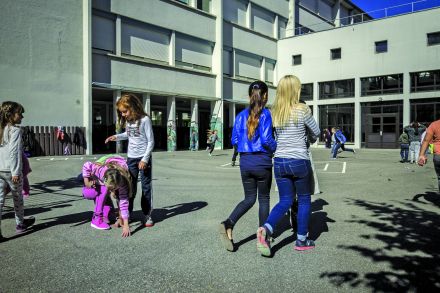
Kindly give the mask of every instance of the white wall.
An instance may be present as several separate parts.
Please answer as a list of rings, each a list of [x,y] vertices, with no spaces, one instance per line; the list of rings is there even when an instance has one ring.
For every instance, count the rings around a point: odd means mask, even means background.
[[[73,0],[54,0],[38,1],[16,0],[1,0],[0,5],[0,101],[13,100],[22,103],[26,111],[23,125],[83,125],[83,50],[82,9],[83,1]]]
[[[321,32],[293,37],[278,41],[278,76],[281,77],[286,74],[296,74],[304,83],[362,77],[436,69],[440,69],[440,46],[427,46],[427,33],[440,31],[440,8],[364,23]],[[375,54],[375,41],[388,40],[388,53]],[[342,58],[338,60],[330,60],[330,49],[342,47]],[[302,54],[302,65],[292,67],[292,55]]]

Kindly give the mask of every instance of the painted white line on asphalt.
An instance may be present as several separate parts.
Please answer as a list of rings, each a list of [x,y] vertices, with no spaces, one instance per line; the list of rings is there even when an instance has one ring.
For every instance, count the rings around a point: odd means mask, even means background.
[[[231,165],[231,163],[229,163],[221,165],[221,167],[225,167],[226,166]]]
[[[325,167],[324,167],[323,171],[327,171],[329,164],[330,163],[326,163]]]
[[[344,174],[346,170],[346,162],[343,163],[343,168],[341,173],[343,173]]]

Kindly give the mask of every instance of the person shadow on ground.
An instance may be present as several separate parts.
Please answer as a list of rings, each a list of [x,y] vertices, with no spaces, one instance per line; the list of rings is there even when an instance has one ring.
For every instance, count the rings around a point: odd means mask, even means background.
[[[420,202],[420,200],[418,199],[422,198],[428,202],[432,203],[433,204],[438,207],[440,207],[440,194],[436,192],[428,191],[424,193],[426,194],[417,194],[413,197],[412,201]]]
[[[180,215],[196,211],[205,207],[209,204],[204,201],[195,201],[193,202],[181,203],[176,205],[159,208],[153,210],[152,215],[155,225],[169,218]],[[143,216],[142,211],[135,211],[132,216],[137,219],[141,219]],[[132,235],[146,227],[142,224],[136,228],[132,231]]]
[[[309,225],[309,238],[313,240],[317,240],[323,232],[329,232],[328,225],[329,222],[333,223],[336,222],[332,219],[327,217],[327,212],[323,212],[323,207],[329,203],[321,198],[312,202],[311,209],[311,213]],[[296,224],[295,220],[292,226],[290,212],[280,220],[280,221],[273,233],[272,238],[275,239],[280,236],[286,231],[291,230],[293,234],[283,239],[271,248],[272,253],[271,258],[275,255],[278,250],[287,245],[294,242],[296,239]],[[241,240],[235,244],[235,250],[238,250],[240,246],[252,240],[256,239],[256,234],[253,234]]]

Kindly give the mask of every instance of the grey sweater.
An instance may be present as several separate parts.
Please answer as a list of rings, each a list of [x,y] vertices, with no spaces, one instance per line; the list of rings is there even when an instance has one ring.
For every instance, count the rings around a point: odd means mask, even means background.
[[[21,130],[19,127],[7,125],[4,130],[3,135],[3,140],[0,146],[0,172],[10,172],[12,176],[22,176],[22,143]]]

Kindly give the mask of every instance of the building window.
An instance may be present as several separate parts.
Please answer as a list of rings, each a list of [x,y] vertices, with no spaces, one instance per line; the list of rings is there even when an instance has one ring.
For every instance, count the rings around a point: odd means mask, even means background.
[[[343,80],[323,82],[319,82],[319,99],[328,99],[341,98],[354,97],[354,87],[355,79],[349,79],[347,80]]]
[[[331,60],[341,59],[341,48],[330,49],[330,54]]]
[[[302,63],[302,55],[300,54],[298,55],[293,55],[292,58],[292,65],[301,65]]]
[[[388,51],[388,45],[386,39],[385,41],[381,41],[375,42],[375,52],[378,53],[384,53]]]
[[[428,46],[435,45],[436,45],[440,44],[440,32],[435,32],[433,33],[428,33],[427,36],[427,42]]]
[[[410,103],[411,113],[410,115],[411,121],[416,121],[428,127],[430,123],[434,121],[440,117],[440,98],[435,98],[433,99],[423,99],[411,100]]]
[[[371,77],[361,78],[361,96],[366,96],[388,94],[398,94],[403,93],[403,74],[394,74],[396,75],[391,75]]]
[[[427,71],[414,73],[410,73],[411,83],[411,92],[415,92],[432,91],[440,90],[440,70],[437,70],[433,71]]]
[[[313,83],[308,83],[306,84],[302,84],[301,87],[301,94],[300,99],[304,101],[309,101],[313,100]]]
[[[266,59],[265,68],[265,80],[267,84],[273,85],[274,80],[275,66],[275,61]]]
[[[275,17],[275,15],[269,11],[265,9],[259,7],[255,5],[251,5],[251,27],[253,30],[263,34],[269,36],[273,37]]]
[[[176,49],[175,56],[176,66],[184,68],[188,68],[205,71],[211,71],[212,64],[212,60],[213,44],[207,41],[199,39],[186,35],[180,34],[176,34]]]
[[[197,9],[204,11],[208,13],[212,12],[211,11],[211,0],[197,0]]]
[[[99,14],[92,14],[92,48],[114,53],[115,51],[115,18],[109,15]]]
[[[233,53],[232,49],[223,49],[223,74],[226,76],[232,76],[233,74]]]
[[[253,80],[261,78],[261,72],[262,58],[259,56],[244,52],[235,51],[235,61],[234,68],[236,77],[240,77],[246,79]]]
[[[321,130],[327,129],[331,130],[332,127],[339,127],[342,131],[346,137],[348,142],[354,142],[354,104],[336,104],[332,105],[319,105],[320,127]]]

